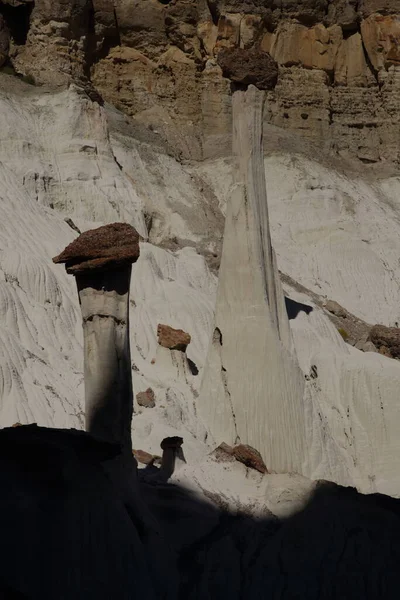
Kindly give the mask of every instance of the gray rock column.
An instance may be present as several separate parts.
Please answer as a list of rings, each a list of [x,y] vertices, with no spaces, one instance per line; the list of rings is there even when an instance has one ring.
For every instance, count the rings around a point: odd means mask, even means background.
[[[75,276],[82,315],[84,340],[85,414],[86,430],[100,439],[120,444],[125,455],[132,457],[131,426],[133,407],[133,400],[129,332],[129,294],[132,263],[139,257],[139,234],[128,224],[116,223],[83,233],[59,255],[52,260],[56,263],[65,263],[67,272]]]
[[[224,441],[230,445],[245,444],[260,452],[267,469],[279,472],[295,471],[301,472],[304,458],[305,436],[305,421],[303,401],[304,380],[295,355],[270,233],[263,151],[263,108],[266,95],[264,90],[275,85],[278,73],[276,64],[268,54],[255,50],[226,49],[217,56],[224,73],[232,82],[234,181],[227,203],[227,210],[217,296],[214,334],[208,352],[197,407],[209,433],[208,440],[217,445]]]

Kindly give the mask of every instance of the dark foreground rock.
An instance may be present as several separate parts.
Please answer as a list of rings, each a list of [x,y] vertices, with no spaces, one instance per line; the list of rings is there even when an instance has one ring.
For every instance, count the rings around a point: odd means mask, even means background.
[[[86,433],[67,430],[51,430],[31,425],[0,430],[0,470],[2,481],[0,500],[0,598],[22,598],[48,600],[126,599],[217,600],[224,597],[234,600],[258,600],[271,598],[313,600],[354,600],[397,600],[400,581],[400,501],[380,494],[362,495],[354,489],[321,482],[303,510],[288,518],[279,519],[271,515],[257,519],[245,514],[232,514],[178,486],[144,482],[132,470],[131,497],[112,475],[112,466],[119,456],[119,446],[100,442]]]

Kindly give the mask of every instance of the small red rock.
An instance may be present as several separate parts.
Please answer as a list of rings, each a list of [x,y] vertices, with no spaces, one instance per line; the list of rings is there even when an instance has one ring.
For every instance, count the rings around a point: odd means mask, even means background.
[[[252,84],[262,90],[273,89],[276,85],[278,77],[278,66],[275,60],[266,52],[255,49],[244,49],[236,47],[234,48],[225,48],[220,51],[217,57],[218,63],[223,71],[223,75],[236,83],[246,86]]]
[[[137,393],[136,396],[137,405],[148,408],[153,408],[155,405],[155,396],[154,391],[150,388],[149,387],[146,391]]]
[[[242,463],[246,466],[254,469],[262,473],[268,473],[267,469],[261,455],[257,450],[250,446],[245,444],[241,444],[233,447],[233,454],[238,461]]]
[[[191,336],[183,330],[174,329],[168,325],[158,324],[157,330],[158,342],[160,346],[173,350],[177,350],[185,352],[187,347],[191,340]]]

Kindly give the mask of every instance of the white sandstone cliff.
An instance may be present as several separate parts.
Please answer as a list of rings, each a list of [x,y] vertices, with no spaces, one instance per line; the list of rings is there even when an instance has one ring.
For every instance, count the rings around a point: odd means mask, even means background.
[[[183,249],[172,252],[142,241],[141,256],[132,273],[130,317],[134,391],[155,390],[155,408],[134,407],[133,446],[157,454],[162,437],[180,435],[184,438],[187,478],[191,469],[206,485],[207,471],[199,463],[210,449],[199,413],[214,415],[211,395],[200,410],[198,397],[209,341],[212,335],[217,280],[196,248],[215,253],[221,233],[221,209],[231,202],[232,169],[228,160],[181,165],[148,140],[138,141],[128,124],[117,127],[115,122],[123,118],[112,108],[101,108],[75,87],[57,94],[20,84],[0,93],[0,426],[31,422],[49,426],[83,427],[83,379],[82,336],[77,297],[72,280],[50,260],[77,235],[63,220],[69,216],[81,230],[117,220],[130,222],[144,238],[162,245],[175,237]],[[245,329],[239,318],[231,332],[222,321],[222,364],[235,391],[237,425],[241,442],[251,441],[262,453],[269,469],[296,470],[311,478],[326,478],[359,487],[362,491],[380,491],[400,496],[398,430],[400,423],[398,398],[400,363],[374,353],[364,353],[347,345],[310,294],[337,301],[366,322],[392,325],[400,321],[398,243],[400,224],[397,197],[400,185],[397,175],[380,181],[361,172],[355,175],[318,157],[291,150],[275,151],[271,141],[276,131],[271,127],[266,140],[266,165],[270,228],[279,270],[312,291],[307,296],[285,285],[285,294],[314,308],[308,315],[300,311],[284,335],[285,317],[280,317],[280,338],[272,322],[268,338],[254,325],[252,337],[229,350],[230,336]],[[258,324],[270,319],[269,308],[261,296],[262,278],[251,266],[247,245],[257,250],[255,221],[245,237],[228,224],[233,215],[228,214],[226,244],[233,250],[221,263],[238,270],[243,288],[232,277],[224,296],[235,301],[224,316],[217,310],[217,318],[231,323],[237,314],[237,307],[247,301],[248,316],[252,316],[247,272],[258,281]],[[276,440],[266,439],[260,411],[278,405],[271,392],[262,400],[259,377],[262,352],[275,349],[268,357],[277,373],[270,389],[299,400],[299,404],[272,416],[275,431],[287,432]],[[186,353],[199,370],[198,376],[176,367],[169,356],[161,359],[155,334],[159,322],[190,332],[192,340]],[[235,431],[231,408],[225,400],[223,427],[217,419],[205,426],[234,441]],[[222,492],[229,484],[223,476],[208,481]],[[220,377],[221,363],[209,360],[207,368]],[[228,368],[226,361],[236,366],[239,356],[250,371]],[[151,231],[145,230],[148,213],[153,217]],[[257,484],[257,494],[265,494],[264,484]],[[272,274],[277,268],[266,264]]]

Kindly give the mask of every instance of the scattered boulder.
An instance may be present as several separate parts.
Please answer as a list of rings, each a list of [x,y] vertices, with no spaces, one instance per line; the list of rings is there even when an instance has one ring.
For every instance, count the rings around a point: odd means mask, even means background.
[[[256,470],[263,474],[268,473],[267,469],[261,455],[257,450],[250,446],[245,444],[241,444],[233,447],[233,455],[237,460],[243,464],[248,467]]]
[[[147,408],[151,408],[155,407],[155,396],[154,391],[150,388],[149,387],[146,391],[137,393],[136,396],[136,400],[139,406],[145,407]]]
[[[364,352],[378,352],[378,351],[375,345],[369,340],[367,341],[361,341],[356,343],[355,346],[358,349]]]
[[[378,349],[379,353],[392,358],[400,358],[400,328],[392,327],[388,327],[381,325],[375,325],[370,332],[369,339]]]
[[[189,344],[191,340],[191,336],[183,330],[179,329],[175,329],[167,325],[159,324],[157,330],[158,342],[160,346],[173,350],[178,350],[184,352]]]
[[[347,313],[346,311],[340,304],[333,300],[328,300],[325,305],[325,309],[332,314],[333,314],[338,317],[342,318],[346,318],[347,317]]]
[[[151,454],[145,451],[139,449],[137,450],[133,449],[133,454],[136,459],[139,463],[147,465],[151,465],[155,463],[156,462],[161,462],[161,457],[156,455]]]
[[[225,48],[220,51],[217,56],[218,63],[222,70],[224,76],[234,82],[245,86],[252,84],[260,89],[267,90],[273,89],[276,85],[278,77],[278,65],[269,53],[254,49],[245,49],[237,48]]]

